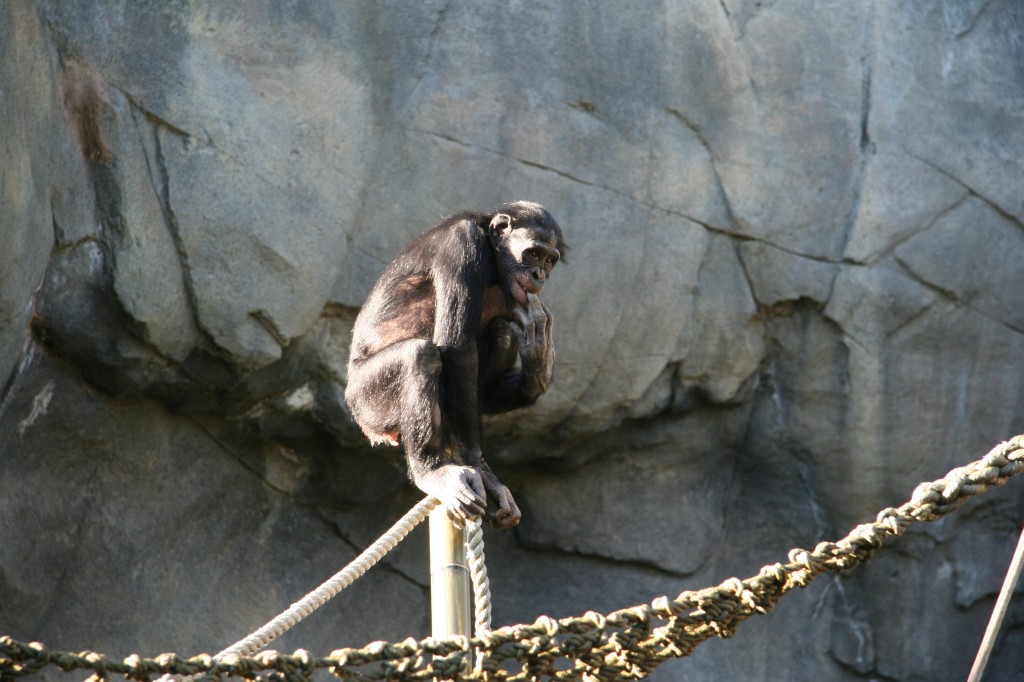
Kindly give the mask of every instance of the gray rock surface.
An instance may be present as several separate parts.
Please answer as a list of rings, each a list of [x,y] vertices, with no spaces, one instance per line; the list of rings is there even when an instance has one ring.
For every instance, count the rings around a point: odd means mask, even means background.
[[[1024,428],[1024,190],[1024,7],[1017,0],[820,2],[735,0],[629,4],[252,2],[241,5],[74,1],[0,4],[0,548],[0,632],[70,650],[92,648],[115,655],[212,652],[246,635],[345,564],[418,500],[396,450],[370,450],[342,401],[351,324],[378,273],[402,246],[447,213],[522,198],[545,203],[564,227],[572,249],[544,297],[556,315],[556,383],[534,408],[488,421],[486,451],[525,509],[519,529],[486,537],[497,625],[614,609],[752,574],[797,548],[833,538]],[[857,572],[821,579],[738,631],[656,671],[654,679],[959,680],[966,677],[1024,514],[1022,482],[1012,482],[944,521],[913,529]],[[381,566],[274,645],[315,651],[429,634],[426,532],[419,529]],[[1024,675],[1024,610],[1014,604],[988,679]]]

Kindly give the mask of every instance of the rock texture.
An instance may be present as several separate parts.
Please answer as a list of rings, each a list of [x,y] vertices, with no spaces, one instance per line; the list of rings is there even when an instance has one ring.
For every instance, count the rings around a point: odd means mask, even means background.
[[[72,2],[0,4],[0,467],[0,631],[65,649],[95,648],[112,654],[215,651],[253,630],[340,567],[416,501],[398,452],[368,449],[342,401],[350,324],[379,272],[406,242],[448,212],[521,198],[541,201],[561,220],[573,249],[544,297],[556,314],[557,382],[535,408],[487,422],[487,452],[525,509],[520,529],[487,537],[497,624],[617,608],[747,575],[798,547],[830,539],[1024,428],[1024,70],[1024,6],[1015,0],[887,2],[695,0],[677,3],[306,3]],[[910,532],[860,571],[816,583],[738,632],[656,672],[655,679],[958,680],[966,676],[1020,527],[1024,498],[1019,482],[973,503],[954,518]],[[429,634],[425,531],[419,531],[382,566],[275,645],[314,650]],[[991,680],[1024,675],[1024,611],[1016,604],[991,664]]]

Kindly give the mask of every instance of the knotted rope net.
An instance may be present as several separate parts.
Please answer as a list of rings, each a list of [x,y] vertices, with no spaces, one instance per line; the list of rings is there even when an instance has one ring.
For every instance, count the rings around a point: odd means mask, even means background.
[[[940,480],[919,484],[908,503],[881,511],[874,522],[860,525],[838,542],[822,542],[812,550],[792,549],[787,562],[764,566],[756,576],[741,580],[733,577],[717,586],[682,593],[675,598],[659,597],[652,602],[603,615],[592,612],[558,620],[542,616],[534,624],[507,626],[469,638],[407,640],[397,643],[375,642],[361,648],[341,648],[322,658],[301,649],[290,656],[270,651],[252,656],[229,655],[220,660],[206,654],[187,659],[170,653],[147,659],[134,655],[120,662],[95,652],[70,653],[49,650],[39,643],[24,644],[7,637],[0,638],[0,679],[7,681],[54,664],[64,670],[91,670],[93,681],[106,680],[116,673],[139,681],[167,673],[198,676],[202,680],[231,676],[294,681],[307,680],[318,670],[326,670],[340,678],[362,682],[445,679],[476,680],[616,680],[644,677],[667,659],[688,655],[702,642],[714,636],[731,637],[740,623],[756,614],[769,613],[783,596],[797,587],[805,587],[823,572],[848,570],[868,560],[887,537],[901,535],[912,523],[936,520],[960,508],[968,499],[1004,482],[1024,469],[1024,434],[999,445],[981,459],[952,471]],[[477,656],[477,666],[468,665],[471,656]]]

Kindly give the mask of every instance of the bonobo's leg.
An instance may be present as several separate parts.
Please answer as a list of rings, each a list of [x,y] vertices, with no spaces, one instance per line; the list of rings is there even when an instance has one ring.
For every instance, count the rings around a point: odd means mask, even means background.
[[[346,396],[354,417],[371,440],[387,440],[386,435],[399,434],[406,452],[410,476],[418,488],[440,500],[452,516],[463,520],[482,515],[486,505],[486,492],[479,474],[474,467],[447,458],[443,450],[442,435],[442,417],[439,400],[438,381],[442,366],[439,351],[431,342],[419,338],[393,344],[371,357],[351,363]]]
[[[495,502],[497,509],[493,512],[487,512],[487,517],[492,527],[496,529],[505,529],[518,525],[521,518],[521,513],[510,491],[490,468],[486,463],[481,461],[480,465],[477,467],[485,489],[490,498]]]
[[[510,491],[492,470],[484,459],[479,447],[466,447],[461,441],[456,444],[460,452],[463,462],[472,467],[478,472],[485,492],[495,503],[497,508],[494,512],[487,511],[485,515],[492,527],[499,530],[517,526],[521,518],[521,513]]]
[[[431,390],[436,395],[436,385],[431,389],[431,378],[425,367],[416,367],[417,348],[425,342],[414,340],[397,342],[366,358],[354,360],[350,363],[346,393],[346,400],[354,418],[372,442],[376,444],[397,437],[401,429],[403,407],[401,399],[406,385],[419,386],[422,395]],[[414,428],[413,433],[419,430]]]

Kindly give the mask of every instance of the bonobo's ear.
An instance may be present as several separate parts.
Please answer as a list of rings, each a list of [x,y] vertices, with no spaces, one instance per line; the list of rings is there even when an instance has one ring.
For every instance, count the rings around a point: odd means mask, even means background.
[[[490,223],[490,235],[495,238],[500,238],[508,234],[512,227],[512,219],[508,214],[500,213],[494,216]]]

